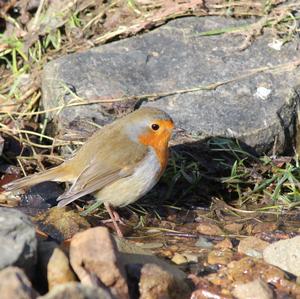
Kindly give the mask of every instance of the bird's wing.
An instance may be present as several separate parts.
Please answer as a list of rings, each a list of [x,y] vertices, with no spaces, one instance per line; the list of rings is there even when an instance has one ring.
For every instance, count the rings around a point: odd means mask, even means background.
[[[110,170],[106,172],[99,173],[95,173],[96,169],[92,169],[95,167],[90,167],[92,168],[87,169],[87,173],[83,173],[76,181],[68,191],[60,196],[57,200],[59,201],[58,206],[62,207],[87,194],[89,194],[101,189],[106,186],[121,178],[132,175],[134,168],[132,167],[125,170],[119,169]]]
[[[101,189],[110,184],[120,179],[132,175],[136,166],[144,157],[147,153],[147,149],[141,144],[120,139],[120,137],[105,143],[103,142],[97,152],[94,151],[92,158],[85,168],[84,167],[68,191],[60,196],[57,200],[59,201],[58,206],[64,206],[77,199],[87,194],[89,194]],[[85,163],[84,158],[77,159],[76,163]],[[86,149],[92,154],[92,149]],[[123,144],[122,148],[120,148],[119,144]]]

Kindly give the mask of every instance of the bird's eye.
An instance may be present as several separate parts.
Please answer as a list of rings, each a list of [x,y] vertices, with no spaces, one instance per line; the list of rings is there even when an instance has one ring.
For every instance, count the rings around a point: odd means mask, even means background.
[[[152,124],[151,127],[154,131],[157,131],[158,130],[160,126],[157,124]]]

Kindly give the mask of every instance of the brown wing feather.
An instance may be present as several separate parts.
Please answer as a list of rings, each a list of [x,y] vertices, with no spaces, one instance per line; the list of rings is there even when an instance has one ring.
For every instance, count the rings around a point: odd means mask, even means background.
[[[61,195],[57,200],[59,201],[58,206],[62,207],[87,194],[89,194],[101,189],[106,186],[123,177],[127,176],[131,174],[130,172],[126,173],[119,170],[116,171],[109,174],[107,173],[101,177],[96,177],[92,180],[88,181],[82,188],[78,188],[78,186],[74,186],[77,188],[72,188],[67,192]]]

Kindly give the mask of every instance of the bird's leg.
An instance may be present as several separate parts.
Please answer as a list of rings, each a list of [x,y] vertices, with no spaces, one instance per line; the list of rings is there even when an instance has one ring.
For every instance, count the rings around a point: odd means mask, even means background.
[[[80,213],[81,216],[86,216],[90,214],[102,205],[102,202],[100,201],[96,201],[96,202],[90,205],[87,209]]]
[[[123,234],[120,229],[118,225],[116,220],[115,215],[116,212],[112,210],[112,209],[109,204],[110,203],[104,203],[106,209],[109,214],[114,226],[118,236],[121,237],[123,237]],[[119,216],[119,214],[117,218],[121,218]]]
[[[118,212],[111,207],[110,207],[112,211],[115,221],[119,223],[120,224],[125,226],[126,225],[123,220],[118,213]]]
[[[118,213],[112,209],[108,203],[104,203],[104,205],[106,209],[110,216],[111,220],[107,220],[109,221],[112,221],[118,236],[121,237],[123,237],[123,235],[117,223],[117,221],[121,223],[122,224],[124,224],[120,217]],[[90,214],[102,205],[102,202],[100,201],[96,201],[96,202],[92,204],[84,211],[79,214],[82,216],[86,216]],[[104,224],[107,221],[103,221]]]

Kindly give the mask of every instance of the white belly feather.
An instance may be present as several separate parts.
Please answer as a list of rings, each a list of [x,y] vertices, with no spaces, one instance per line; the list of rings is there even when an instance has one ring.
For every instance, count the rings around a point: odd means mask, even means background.
[[[142,162],[139,165],[131,176],[121,179],[104,188],[95,194],[95,196],[99,201],[103,202],[107,202],[114,206],[125,206],[129,204],[134,202],[148,192],[156,184],[159,179],[159,175],[161,168],[159,161],[154,150],[151,147],[149,152]]]

